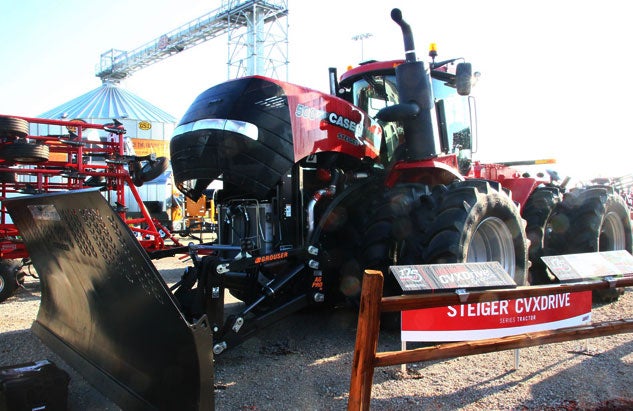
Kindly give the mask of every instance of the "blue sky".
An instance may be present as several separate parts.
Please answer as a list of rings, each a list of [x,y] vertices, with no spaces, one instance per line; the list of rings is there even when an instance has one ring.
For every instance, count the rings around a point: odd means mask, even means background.
[[[364,42],[364,57],[384,60],[402,57],[403,48],[399,29],[389,18],[390,8],[399,7],[413,28],[419,58],[424,58],[429,42],[438,43],[440,58],[463,56],[483,75],[475,90],[478,100],[479,132],[479,158],[486,160],[516,160],[557,157],[563,174],[616,176],[632,172],[633,135],[627,121],[631,116],[633,84],[627,71],[631,64],[630,43],[633,33],[627,2],[619,0],[588,1],[554,0],[509,1],[493,0],[456,0],[449,2],[373,0],[319,1],[289,0],[290,81],[327,92],[327,68],[333,66],[341,71],[360,60],[360,43],[351,40],[352,35],[369,32],[374,35]],[[111,0],[107,2],[23,0],[4,0],[0,5],[0,47],[3,62],[0,66],[0,114],[35,116],[100,86],[100,80],[93,75],[101,53],[111,49],[130,50],[220,6],[220,0]],[[196,96],[207,88],[226,79],[227,44],[225,38],[218,38],[133,74],[122,86],[177,117],[181,116]]]

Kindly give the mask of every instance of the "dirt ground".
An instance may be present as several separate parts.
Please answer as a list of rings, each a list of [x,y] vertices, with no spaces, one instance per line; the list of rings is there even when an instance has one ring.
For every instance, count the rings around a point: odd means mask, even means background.
[[[515,368],[515,351],[509,351],[408,365],[406,374],[397,366],[376,369],[372,391],[372,410],[596,410],[633,409],[633,334],[621,334],[580,341],[573,341],[523,349],[519,353],[519,367]],[[347,404],[356,329],[357,312],[349,307],[331,311],[308,311],[297,313],[263,330],[243,344],[215,357],[215,409],[220,410],[337,410],[346,408]],[[49,358],[68,372],[71,377],[68,400],[70,410],[116,410],[120,408],[85,381],[83,377],[39,341],[29,329],[39,308],[40,289],[38,280],[29,280],[25,288],[0,305],[0,366]],[[594,321],[631,317],[633,310],[633,294],[630,289],[618,302],[594,308]],[[157,260],[156,265],[168,285],[178,280],[186,264],[176,259]],[[382,332],[379,343],[379,351],[399,350],[401,346],[399,333]],[[233,301],[229,307],[235,309],[240,304]]]

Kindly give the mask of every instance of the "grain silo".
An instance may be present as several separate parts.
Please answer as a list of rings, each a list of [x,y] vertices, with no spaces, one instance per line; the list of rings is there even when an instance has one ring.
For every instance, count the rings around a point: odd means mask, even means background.
[[[116,120],[122,123],[126,131],[125,137],[133,148],[133,152],[125,153],[140,156],[154,154],[158,157],[169,157],[169,141],[177,121],[175,117],[136,95],[124,89],[114,82],[106,81],[99,87],[37,116],[43,118],[61,120],[81,120],[94,124],[102,124],[111,123]],[[165,211],[166,201],[171,195],[171,171],[169,167],[161,176],[137,188],[142,199],[149,207],[151,212]],[[68,134],[68,130],[61,126],[40,124],[31,124],[30,135],[61,135]],[[89,129],[88,139],[104,139],[108,137],[108,133],[103,130]],[[139,210],[129,191],[126,195],[126,203],[131,213]]]

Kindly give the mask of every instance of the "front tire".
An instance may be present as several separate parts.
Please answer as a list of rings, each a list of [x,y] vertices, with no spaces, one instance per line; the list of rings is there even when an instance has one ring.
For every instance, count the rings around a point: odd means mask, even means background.
[[[524,228],[524,223],[517,208],[508,195],[497,183],[480,180],[467,180],[450,184],[435,206],[430,224],[426,230],[415,256],[409,256],[408,261],[417,260],[426,264],[498,261],[502,267],[518,285],[525,285],[527,281],[528,257],[528,243]]]
[[[318,224],[308,241],[319,245],[321,251],[319,260],[323,270],[325,291],[326,295],[332,295],[333,303],[344,302],[350,302],[354,304],[359,301],[361,290],[364,269],[368,268],[360,256],[359,251],[366,243],[364,233],[377,207],[376,203],[380,196],[384,182],[382,176],[375,176],[346,189],[345,194],[337,197],[318,212]]]
[[[402,263],[401,258],[404,253],[404,248],[411,246],[410,241],[415,237],[414,230],[422,225],[412,223],[419,213],[422,198],[428,197],[429,193],[428,188],[421,184],[403,184],[386,191],[368,223],[364,233],[360,260],[364,269],[372,269],[382,271],[384,278],[383,295],[387,296],[401,294],[400,287],[394,277],[389,274],[389,266]],[[356,297],[360,297],[360,291]]]

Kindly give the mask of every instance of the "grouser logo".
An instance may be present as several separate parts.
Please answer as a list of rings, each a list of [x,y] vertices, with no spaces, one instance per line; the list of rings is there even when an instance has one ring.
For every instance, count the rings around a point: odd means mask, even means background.
[[[268,262],[280,260],[288,257],[288,252],[279,252],[281,253],[277,253],[256,257],[255,260],[255,264],[266,263]]]

